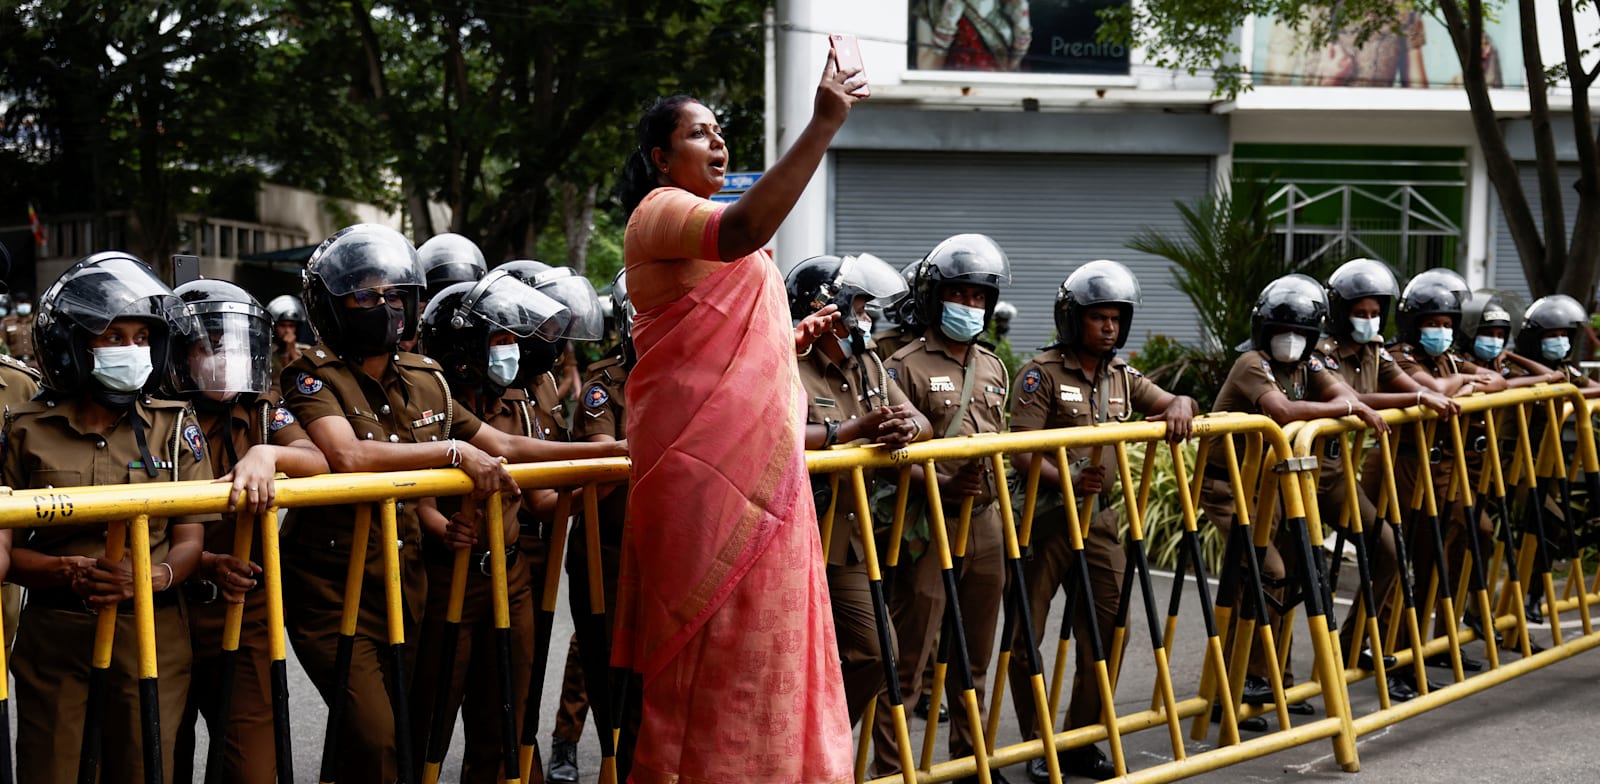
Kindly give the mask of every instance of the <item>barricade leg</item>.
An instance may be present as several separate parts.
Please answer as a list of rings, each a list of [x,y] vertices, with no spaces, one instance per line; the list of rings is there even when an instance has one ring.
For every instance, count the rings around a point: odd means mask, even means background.
[[[1180,446],[1174,443],[1171,447],[1175,484],[1178,491],[1183,522],[1179,567],[1169,605],[1167,626],[1163,641],[1169,650],[1173,644],[1177,616],[1180,609],[1182,584],[1186,563],[1193,567],[1202,617],[1207,637],[1200,689],[1200,696],[1209,707],[1213,702],[1212,696],[1220,688],[1224,692],[1216,703],[1220,706],[1222,724],[1219,741],[1222,746],[1239,743],[1236,706],[1230,694],[1226,690],[1226,667],[1219,630],[1219,620],[1212,603],[1203,554],[1198,535],[1196,504],[1199,484],[1189,484],[1186,466]],[[1190,736],[1198,740],[1203,739],[1209,734],[1210,710],[1204,708],[1194,719]],[[1197,454],[1196,471],[1197,479],[1205,462],[1207,447],[1204,441]]]
[[[442,763],[447,752],[455,722],[455,711],[451,710],[450,697],[455,672],[462,614],[471,553],[469,547],[455,550],[452,563],[451,579],[445,619],[439,633],[439,674],[433,699],[428,734],[425,740],[425,753],[422,774],[424,784],[437,784]]]
[[[231,715],[244,609],[245,604],[230,604],[225,611],[223,638],[217,704],[217,721],[210,730],[214,738],[208,745],[206,780],[208,784],[220,784],[223,776],[225,740]],[[233,558],[248,563],[253,537],[254,517],[246,511],[236,515]],[[241,497],[240,506],[244,505]]]
[[[941,532],[934,533],[935,526],[943,526],[943,509],[936,512],[929,510],[929,529],[935,543],[943,541],[944,552],[939,555],[941,562],[941,580],[945,596],[944,611],[936,654],[933,664],[929,707],[919,768],[924,771],[930,770],[938,737],[938,717],[945,690],[951,646],[958,643],[965,650],[964,636],[960,641],[952,640],[951,607],[958,604],[957,585],[971,531],[971,522],[974,499],[969,496],[960,502],[956,537],[953,545]]]
[[[406,784],[410,779],[413,762],[405,653],[404,613],[398,547],[389,543],[398,541],[395,499],[390,498],[380,502],[381,541],[384,569],[389,643],[394,675],[392,705],[394,713],[396,753],[400,775],[397,784]]]
[[[1176,699],[1171,677],[1166,646],[1162,636],[1163,626],[1159,620],[1146,552],[1144,546],[1143,509],[1124,493],[1124,497],[1130,528],[1127,550],[1130,562],[1125,578],[1118,611],[1121,622],[1118,627],[1125,630],[1131,589],[1131,575],[1137,572],[1156,669],[1156,689],[1160,694],[1175,761],[1186,757]],[[1130,487],[1131,475],[1125,444],[1118,443],[1116,447],[1120,473],[1124,489]],[[1146,480],[1158,454],[1157,442],[1148,442],[1145,449]],[[1181,455],[1175,455],[1175,459],[1181,459]]]
[[[524,781],[529,780],[537,757],[538,728],[544,682],[550,649],[550,643],[567,532],[567,521],[572,512],[572,491],[561,491],[556,502],[546,564],[546,571],[541,604],[535,615],[535,649],[528,692],[526,696],[519,750],[519,778]]]
[[[263,578],[268,611],[271,695],[273,710],[276,771],[280,784],[294,784],[293,741],[290,724],[283,599],[281,567],[276,507],[269,507],[262,517],[260,526]]]
[[[1069,471],[1060,471],[1060,477],[1064,506],[1068,514],[1068,530],[1073,560],[1069,573],[1076,573],[1077,589],[1086,609],[1087,628],[1094,670],[1102,705],[1102,722],[1106,725],[1113,766],[1118,776],[1126,775],[1127,768],[1115,711],[1114,690],[1107,664],[1107,658],[1096,612],[1091,609],[1093,590],[1084,543],[1085,522],[1080,514]],[[1022,628],[1031,629],[1030,611],[1023,590],[1023,574],[1015,536],[1009,522],[1011,514],[1009,498],[1002,496],[1008,557],[1012,570],[1013,598]],[[1035,699],[1043,712],[1046,698],[1042,674],[1042,661],[1030,662],[1030,677],[1034,684]],[[1052,716],[1041,716],[1040,736],[1047,751],[1054,748]],[[1046,753],[1053,783],[1058,772],[1053,754]],[[1057,466],[1070,465],[1065,449],[1057,450]],[[1030,658],[1039,659],[1038,646],[1030,644],[1027,648]],[[997,469],[1002,468],[996,455]]]
[[[349,677],[352,663],[370,524],[371,504],[358,505],[352,534],[351,551],[348,562],[339,640],[337,644],[335,664],[335,685],[331,692],[332,696],[325,733],[320,777],[322,784],[334,784],[340,759],[339,745],[348,702]]]
[[[611,729],[609,682],[605,675],[610,649],[606,636],[608,625],[604,587],[597,485],[589,482],[583,488],[586,559],[590,613],[585,622],[579,625],[579,647],[587,672],[595,672],[595,677],[586,679],[591,706],[595,714],[594,724],[602,753],[598,784],[617,784],[615,736]],[[507,665],[510,660],[509,615],[503,635]],[[507,725],[514,735],[514,725],[507,714]],[[497,597],[503,595],[503,581],[497,588]],[[569,586],[569,591],[577,590],[578,586]],[[497,623],[497,637],[502,635]]]
[[[508,784],[520,784],[520,772],[518,766],[517,739],[514,710],[514,692],[512,678],[511,636],[505,538],[502,499],[501,492],[495,492],[485,502],[487,536],[490,556],[492,599],[495,626],[496,660],[501,701],[501,719],[500,726],[503,774]]]
[[[88,694],[78,775],[79,784],[97,784],[100,774],[106,707],[110,685],[109,673],[115,636],[117,608],[112,605],[98,612],[93,656],[88,681]],[[106,538],[106,560],[113,562],[121,561],[126,551],[127,523],[120,520],[108,524]]]
[[[138,639],[139,689],[145,780],[148,784],[160,784],[164,781],[161,739],[160,708],[151,570],[148,515],[140,514],[135,517],[130,527],[135,619]]]

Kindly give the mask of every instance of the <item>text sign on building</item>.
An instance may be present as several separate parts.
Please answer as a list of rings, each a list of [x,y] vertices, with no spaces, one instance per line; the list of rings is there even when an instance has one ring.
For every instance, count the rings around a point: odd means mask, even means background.
[[[762,172],[735,172],[725,174],[723,188],[717,193],[712,195],[711,200],[720,203],[730,203],[736,201],[745,191],[749,190],[762,175]]]

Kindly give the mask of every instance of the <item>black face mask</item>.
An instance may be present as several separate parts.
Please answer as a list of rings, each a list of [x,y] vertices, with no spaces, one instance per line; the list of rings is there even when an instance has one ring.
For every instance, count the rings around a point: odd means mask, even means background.
[[[518,375],[529,379],[552,370],[564,349],[565,341],[560,340],[550,343],[540,340],[528,340],[523,342],[523,346]]]
[[[348,354],[360,357],[369,357],[388,353],[397,346],[404,324],[404,309],[381,306],[364,309],[346,309],[343,314],[344,343]]]

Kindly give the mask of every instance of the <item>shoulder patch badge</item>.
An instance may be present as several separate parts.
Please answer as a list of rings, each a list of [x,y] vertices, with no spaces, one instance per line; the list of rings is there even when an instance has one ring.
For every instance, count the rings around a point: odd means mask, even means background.
[[[189,423],[182,432],[182,437],[191,450],[197,463],[205,460],[204,445],[204,438],[200,429],[197,424]]]
[[[1130,365],[1124,365],[1125,371],[1128,374],[1135,377],[1143,377],[1142,372],[1136,368]]]
[[[1022,392],[1031,394],[1036,391],[1040,386],[1042,382],[1042,372],[1037,368],[1032,368],[1025,373],[1022,379]]]
[[[605,405],[610,399],[608,394],[600,384],[594,384],[589,387],[584,396],[584,402],[585,406],[592,409],[596,409]]]
[[[1337,370],[1339,368],[1339,364],[1336,358],[1331,354],[1322,357],[1323,364],[1329,369]]]
[[[898,369],[894,367],[888,367],[884,369],[889,377],[898,383],[899,379]]]
[[[1307,366],[1311,372],[1321,372],[1324,368],[1323,362],[1315,356],[1310,356],[1307,361]]]
[[[1271,374],[1271,362],[1267,359],[1263,358],[1261,361],[1261,368]]]
[[[273,411],[269,427],[269,432],[277,432],[287,425],[292,424],[296,422],[296,418],[286,407],[278,406]]]
[[[322,390],[325,385],[319,379],[306,373],[301,372],[297,376],[295,384],[297,390],[305,394],[314,394]]]
[[[1379,355],[1382,360],[1391,362],[1395,360],[1386,348],[1380,347],[1379,351]]]

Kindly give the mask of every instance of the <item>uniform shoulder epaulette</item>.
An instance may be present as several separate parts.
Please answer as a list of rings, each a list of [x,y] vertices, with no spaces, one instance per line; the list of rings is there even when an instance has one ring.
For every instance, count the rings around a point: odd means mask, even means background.
[[[335,353],[320,345],[303,350],[301,356],[289,364],[291,367],[300,363],[305,363],[314,368],[329,365],[340,361]]]
[[[397,355],[396,365],[404,367],[432,371],[441,370],[441,366],[432,358],[422,354],[401,351]]]
[[[526,390],[519,388],[508,388],[502,393],[501,400],[515,402],[519,401],[526,401],[531,399]]]
[[[1338,344],[1336,340],[1331,337],[1325,337],[1317,343],[1315,350],[1325,355],[1333,355],[1338,349]]]
[[[889,358],[890,360],[899,359],[910,356],[912,354],[926,351],[926,338],[919,338],[910,341],[895,352]]]
[[[588,369],[587,382],[592,383],[599,381],[609,384],[616,383],[619,379],[614,377],[613,370],[621,370],[622,358],[615,356],[611,356],[591,364]]]
[[[143,399],[143,403],[147,408],[158,409],[186,409],[190,405],[185,401],[148,397]]]
[[[37,400],[8,404],[5,408],[8,418],[26,414],[38,414],[46,412],[54,408],[49,401]]]
[[[41,373],[25,363],[9,355],[0,355],[0,364],[25,373],[34,380],[38,381],[42,379]]]

